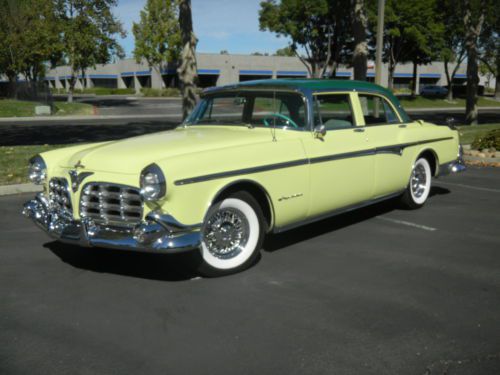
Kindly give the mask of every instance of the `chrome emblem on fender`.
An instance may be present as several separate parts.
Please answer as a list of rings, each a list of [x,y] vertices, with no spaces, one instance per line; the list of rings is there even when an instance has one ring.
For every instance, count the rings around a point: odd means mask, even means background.
[[[72,192],[76,192],[77,191],[82,181],[89,176],[95,173],[91,172],[83,172],[79,174],[78,174],[77,170],[71,170],[70,169],[69,174],[71,181]]]

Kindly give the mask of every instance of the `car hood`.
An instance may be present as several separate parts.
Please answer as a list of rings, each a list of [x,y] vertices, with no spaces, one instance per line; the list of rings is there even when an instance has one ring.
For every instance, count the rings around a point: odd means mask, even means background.
[[[270,129],[256,128],[251,129],[241,126],[190,126],[188,127],[180,127],[172,130],[150,134],[102,144],[92,145],[71,155],[63,161],[61,167],[68,168],[73,168],[77,165],[86,170],[130,174],[137,174],[148,165],[171,157],[216,149],[227,148],[272,141]]]

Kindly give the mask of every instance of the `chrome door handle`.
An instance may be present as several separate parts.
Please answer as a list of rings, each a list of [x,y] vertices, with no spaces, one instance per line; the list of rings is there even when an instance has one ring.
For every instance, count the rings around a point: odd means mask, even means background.
[[[356,132],[365,132],[365,129],[363,128],[357,128],[353,130]]]
[[[399,128],[406,128],[407,126],[407,124],[403,124],[399,125]]]

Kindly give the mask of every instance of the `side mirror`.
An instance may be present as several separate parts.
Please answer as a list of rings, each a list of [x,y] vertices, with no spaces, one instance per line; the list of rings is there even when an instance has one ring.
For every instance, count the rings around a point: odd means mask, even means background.
[[[314,129],[314,135],[316,138],[323,139],[326,135],[326,129],[325,125],[321,124],[323,125],[317,125]]]
[[[446,121],[447,126],[451,128],[452,129],[456,129],[455,126],[455,118],[453,117],[448,117],[447,116]]]

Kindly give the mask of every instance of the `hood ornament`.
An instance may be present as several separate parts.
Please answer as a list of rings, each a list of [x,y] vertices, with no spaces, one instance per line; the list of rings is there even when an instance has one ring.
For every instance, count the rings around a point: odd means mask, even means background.
[[[92,172],[83,172],[79,174],[77,170],[71,170],[70,169],[69,174],[71,181],[71,187],[73,192],[77,192],[79,187],[83,180],[89,176],[95,174]],[[76,164],[75,167],[76,169]]]
[[[81,162],[81,160],[78,160],[78,161],[74,166],[75,169],[81,168],[85,168],[85,167]]]

